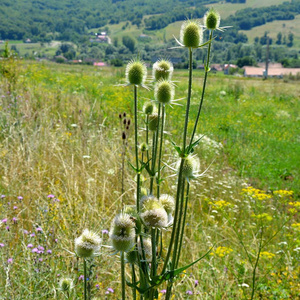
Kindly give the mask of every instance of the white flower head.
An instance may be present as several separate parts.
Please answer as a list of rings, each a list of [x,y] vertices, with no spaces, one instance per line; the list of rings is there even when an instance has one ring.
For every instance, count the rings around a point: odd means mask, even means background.
[[[77,256],[85,258],[90,257],[97,253],[100,249],[101,245],[101,238],[95,233],[86,229],[85,229],[80,237],[76,238],[75,241],[75,251],[77,255]]]

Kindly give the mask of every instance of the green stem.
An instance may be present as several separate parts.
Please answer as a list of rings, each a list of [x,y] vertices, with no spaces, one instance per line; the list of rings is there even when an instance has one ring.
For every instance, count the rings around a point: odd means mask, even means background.
[[[162,108],[162,122],[161,127],[160,144],[159,150],[158,167],[157,185],[157,197],[159,200],[160,194],[160,178],[161,164],[162,150],[163,138],[164,122],[165,106],[163,103]]]
[[[183,218],[182,227],[180,235],[180,240],[179,245],[177,258],[175,266],[176,269],[177,267],[179,262],[180,256],[182,245],[184,232],[185,226],[186,216],[187,212],[187,208],[189,193],[189,189],[190,185],[188,181],[187,186],[186,193],[185,204]]]
[[[135,148],[136,164],[136,168],[139,169],[138,150],[138,128],[137,109],[137,86],[134,85],[134,109],[135,127]],[[136,204],[137,212],[139,212],[139,205],[140,187],[140,175],[138,172],[137,177],[137,184],[136,199]]]
[[[124,251],[121,251],[121,274],[122,290],[122,300],[125,300],[125,264]]]
[[[151,276],[153,279],[156,274],[156,232],[155,228],[151,228],[151,235],[152,251],[152,255],[151,272]]]
[[[154,167],[153,166],[154,161],[153,159],[155,148],[155,136],[156,132],[154,130],[153,134],[152,143],[152,159],[151,170],[152,172]],[[150,194],[152,194],[153,188],[154,177],[153,175],[150,179]]]
[[[211,30],[209,39],[210,41],[208,48],[207,59],[205,68],[205,72],[203,86],[201,98],[199,106],[198,112],[194,126],[194,127],[190,142],[189,147],[191,147],[197,127],[201,111],[204,98],[205,91],[207,79],[208,74],[209,70],[210,56],[212,39],[213,31],[212,32]]]
[[[149,145],[149,125],[148,127],[149,123],[148,125],[149,121],[149,116],[147,113],[146,118],[146,143],[148,147]],[[147,148],[147,161],[149,161],[149,151]]]
[[[189,48],[189,76],[188,91],[188,95],[186,109],[186,113],[184,130],[183,141],[183,151],[185,151],[186,145],[187,128],[188,126],[189,114],[191,98],[192,80],[192,48]]]
[[[84,265],[84,300],[87,300],[87,271],[86,260],[85,258],[83,259]]]
[[[132,282],[135,287],[136,284],[136,280],[135,269],[134,264],[131,264],[132,272]],[[134,287],[132,288],[133,300],[136,300],[136,289]]]

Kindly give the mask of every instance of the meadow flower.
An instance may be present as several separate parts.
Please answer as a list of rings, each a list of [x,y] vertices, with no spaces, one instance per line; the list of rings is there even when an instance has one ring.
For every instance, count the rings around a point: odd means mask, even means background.
[[[6,244],[0,243],[0,248],[3,248],[5,245]]]
[[[60,281],[59,286],[61,291],[66,292],[70,292],[74,287],[73,280],[69,278],[62,278]]]
[[[172,62],[168,61],[170,60],[166,60],[160,59],[162,60],[159,60],[153,64],[153,78],[157,81],[162,79],[165,80],[171,80],[172,74],[174,70]]]
[[[147,76],[147,68],[144,62],[137,59],[138,60],[132,60],[127,64],[125,72],[127,84],[130,85],[142,86],[145,87],[145,83]]]
[[[9,258],[7,261],[8,264],[12,264],[13,262],[13,258]]]
[[[184,22],[183,21],[180,32],[180,41],[176,40],[178,44],[182,47],[194,48],[198,48],[202,45],[203,37],[203,31],[198,20],[188,20]]]
[[[24,198],[22,196],[18,196],[17,199],[22,200]]]
[[[34,253],[38,253],[39,252],[38,248],[33,248],[31,252]]]
[[[7,223],[7,218],[5,218],[0,221],[5,224]]]
[[[42,228],[38,227],[36,229],[37,232],[42,232],[43,231]]]
[[[94,255],[100,250],[101,242],[101,238],[95,233],[86,229],[85,229],[80,237],[76,238],[75,241],[75,251],[77,255],[77,256],[85,258],[90,257]]]
[[[33,248],[33,245],[32,244],[28,244],[27,247],[28,248]]]
[[[107,229],[105,229],[103,230],[102,231],[103,236],[105,234],[109,234],[109,231]]]
[[[47,252],[48,254],[52,254],[52,250],[50,249],[48,249]]]
[[[112,247],[117,251],[121,251],[126,252],[130,251],[134,247],[135,239],[135,229],[134,231],[135,224],[130,215],[125,213],[120,213],[122,214],[117,215],[113,221],[109,235],[110,238],[112,242]]]

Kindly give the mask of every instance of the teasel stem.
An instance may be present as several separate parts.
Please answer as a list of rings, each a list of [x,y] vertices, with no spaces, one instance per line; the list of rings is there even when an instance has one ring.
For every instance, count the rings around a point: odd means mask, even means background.
[[[189,190],[190,186],[189,182],[187,182],[186,195],[185,200],[185,204],[183,218],[182,226],[180,235],[180,239],[179,243],[177,259],[176,261],[175,268],[179,267],[178,266],[182,245],[184,232],[186,219],[187,210],[189,195]]]
[[[146,143],[148,147],[149,145],[149,125],[148,127],[149,123],[149,116],[147,113],[146,118]],[[147,159],[149,162],[149,151],[147,147]]]
[[[156,274],[156,232],[155,228],[151,228],[151,237],[152,251],[152,255],[151,272],[151,276],[153,279]]]
[[[157,185],[157,198],[161,197],[160,196],[160,181],[161,165],[162,151],[163,139],[164,121],[165,110],[165,106],[166,105],[162,104],[162,119],[161,126],[160,143],[159,150],[158,167]]]
[[[132,274],[132,282],[135,287],[136,284],[136,277],[134,264],[131,264]],[[136,300],[136,290],[133,286],[132,290],[133,300]]]
[[[124,251],[121,251],[121,274],[122,290],[122,300],[125,300],[125,256]]]
[[[176,241],[174,244],[175,235],[178,241],[178,235],[176,236],[177,231],[178,233],[178,228],[180,228],[180,224],[178,224],[178,215],[183,213],[179,208],[180,204],[180,200],[182,193],[184,179],[182,177],[182,173],[184,161],[186,145],[187,130],[189,117],[190,104],[191,100],[192,78],[192,48],[189,48],[189,75],[188,92],[185,121],[183,139],[183,144],[178,178],[177,189],[175,209],[173,225],[172,233],[168,250],[167,254],[163,268],[162,275],[165,271],[172,250],[173,242],[174,246],[173,255],[171,268],[174,270],[176,258],[177,248]],[[166,298],[164,299],[169,300],[171,296],[171,292],[173,283],[169,282],[167,289]]]
[[[193,142],[194,137],[197,127],[201,111],[205,93],[207,78],[209,70],[210,56],[212,40],[213,32],[211,29],[209,40],[210,42],[208,47],[206,64],[205,69],[205,73],[204,77],[202,93],[200,102],[198,112],[194,126],[193,132],[191,137],[189,146],[191,146]]]
[[[137,109],[137,87],[138,86],[134,85],[134,109],[135,127],[135,148],[136,164],[136,168],[139,169],[138,149],[138,128]],[[136,205],[137,211],[139,214],[139,206],[140,188],[140,174],[138,171],[137,176],[137,184],[136,199]]]
[[[84,257],[83,261],[84,265],[84,300],[87,300],[87,269],[86,260]]]
[[[153,139],[152,156],[152,173],[155,174],[155,169],[157,155],[158,145],[158,140],[159,132],[160,120],[161,108],[161,104],[159,104],[158,113],[158,118],[157,127],[156,131],[154,131]],[[150,194],[154,193],[153,192],[153,184],[155,176],[155,175],[150,179]]]

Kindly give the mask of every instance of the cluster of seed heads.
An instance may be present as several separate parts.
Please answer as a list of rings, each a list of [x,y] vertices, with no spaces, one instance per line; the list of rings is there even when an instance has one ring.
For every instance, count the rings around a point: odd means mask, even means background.
[[[129,129],[130,129],[131,120],[126,118],[126,113],[124,112],[125,113],[120,113],[119,116],[121,126],[122,134],[122,139],[124,142],[127,138]]]

